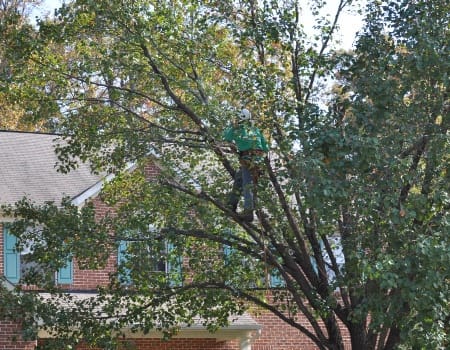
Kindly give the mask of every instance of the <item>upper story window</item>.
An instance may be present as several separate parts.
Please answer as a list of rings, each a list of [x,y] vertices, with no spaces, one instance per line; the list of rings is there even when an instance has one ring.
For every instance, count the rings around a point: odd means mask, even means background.
[[[8,225],[3,224],[3,250],[4,276],[12,283],[17,283],[25,281],[30,278],[33,278],[35,274],[45,275],[50,276],[51,280],[58,284],[69,284],[73,282],[73,264],[71,259],[68,259],[66,265],[57,271],[46,271],[44,266],[37,261],[33,261],[32,248],[32,242],[28,242],[22,249],[18,250],[18,238],[10,233]]]
[[[159,240],[155,239],[150,236],[143,236],[136,233],[135,234],[128,232],[119,243],[118,250],[118,257],[119,281],[124,284],[137,284],[141,281],[151,281],[172,284],[180,284],[182,279],[182,258],[176,254],[174,245],[166,240]]]

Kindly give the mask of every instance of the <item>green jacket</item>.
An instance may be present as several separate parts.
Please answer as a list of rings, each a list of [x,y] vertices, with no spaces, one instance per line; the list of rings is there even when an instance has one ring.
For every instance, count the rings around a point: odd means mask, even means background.
[[[229,142],[234,142],[236,146],[240,152],[244,151],[253,150],[261,150],[265,152],[269,150],[266,140],[258,128],[251,125],[245,124],[240,124],[236,126],[231,126],[227,127],[223,134],[224,139]]]

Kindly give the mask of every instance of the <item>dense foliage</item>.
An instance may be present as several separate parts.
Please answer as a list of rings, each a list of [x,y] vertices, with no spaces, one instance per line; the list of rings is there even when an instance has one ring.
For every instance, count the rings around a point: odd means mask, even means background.
[[[98,243],[103,254],[117,251],[121,241],[133,242],[135,247],[120,272],[84,312],[55,313],[56,305],[42,304],[43,323],[72,338],[83,337],[95,345],[110,342],[114,329],[132,324],[143,329],[162,328],[173,332],[181,321],[191,323],[200,315],[212,330],[226,323],[228,314],[243,312],[250,302],[269,310],[313,340],[319,349],[343,349],[342,331],[350,332],[353,349],[443,348],[449,344],[450,291],[449,192],[450,167],[449,118],[449,4],[436,0],[368,1],[366,23],[353,53],[334,51],[331,45],[341,11],[352,2],[341,0],[335,17],[328,21],[319,18],[319,1],[312,6],[317,28],[315,38],[306,34],[298,1],[97,1],[81,0],[62,6],[54,20],[40,21],[38,33],[18,50],[29,66],[15,75],[17,89],[29,103],[23,104],[37,120],[47,120],[64,138],[67,146],[58,148],[62,171],[70,171],[79,159],[92,161],[93,169],[117,175],[105,188],[103,200],[116,208],[116,214],[96,221],[89,205],[79,212],[67,201],[62,208],[51,204],[38,208],[26,201],[17,204],[16,215],[24,218],[12,229],[18,234],[35,226],[42,238],[33,252],[43,263],[63,265],[64,257],[71,254],[88,267],[103,266],[108,254],[99,255]],[[245,223],[224,204],[237,165],[235,156],[223,143],[221,133],[242,106],[251,110],[256,125],[265,133],[271,147],[258,188],[257,218],[253,223]],[[151,250],[151,255],[179,266],[169,274],[148,275],[148,269],[133,268]],[[161,166],[161,176],[149,183],[140,170],[151,157]],[[137,164],[134,172],[123,171],[129,161]],[[129,278],[136,293],[130,293]],[[33,108],[39,95],[39,108]],[[115,318],[113,325],[105,314]],[[74,322],[80,331],[73,333]],[[46,249],[49,241],[55,249]]]
[[[49,87],[44,80],[34,78],[35,69],[29,60],[29,55],[33,49],[33,41],[37,34],[35,29],[30,19],[34,9],[39,5],[40,0],[1,0],[0,5],[0,111],[2,116],[0,120],[0,129],[17,130],[38,130],[45,131],[53,128],[53,121],[52,117],[58,114],[58,110],[54,104],[50,104],[52,108],[45,101],[49,101],[48,91]],[[33,75],[29,74],[33,70]]]

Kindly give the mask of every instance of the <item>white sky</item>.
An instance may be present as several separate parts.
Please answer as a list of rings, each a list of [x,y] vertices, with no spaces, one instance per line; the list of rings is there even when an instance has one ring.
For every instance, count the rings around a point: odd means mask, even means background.
[[[354,41],[356,33],[362,28],[362,16],[353,11],[355,13],[351,13],[348,9],[342,13],[338,23],[340,27],[337,37],[342,43],[338,46],[344,49],[350,49]],[[43,4],[40,6],[41,10],[34,12],[38,15],[41,14],[46,15],[44,14],[52,15],[55,8],[59,7],[65,0],[43,0]],[[327,4],[323,12],[330,15],[334,14],[340,0],[327,0]],[[357,6],[364,6],[367,0],[356,0]],[[305,28],[312,28],[313,21],[305,23]],[[305,16],[307,18],[311,18],[313,17]]]
[[[351,13],[347,10],[342,13],[338,23],[340,27],[338,37],[342,42],[341,46],[346,49],[350,49],[352,46],[354,40],[357,33],[362,27],[363,23],[363,19],[362,15],[359,15],[355,13]],[[362,4],[366,2],[365,0],[358,0]],[[330,3],[331,3],[338,0],[331,0]]]

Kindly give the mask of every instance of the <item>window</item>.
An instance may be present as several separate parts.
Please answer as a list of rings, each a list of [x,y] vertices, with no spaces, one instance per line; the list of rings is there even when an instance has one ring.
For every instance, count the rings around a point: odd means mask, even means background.
[[[31,246],[29,245],[23,250],[19,252],[16,249],[17,241],[17,237],[9,233],[9,229],[7,225],[3,225],[3,243],[4,247],[3,251],[4,259],[4,276],[12,283],[18,283],[22,277],[23,278],[29,274],[40,273],[44,272],[44,267],[37,262],[31,259]],[[64,267],[59,269],[55,274],[55,283],[62,284],[69,284],[73,282],[73,267],[72,261],[70,258]]]
[[[165,280],[174,285],[181,283],[182,277],[181,272],[182,258],[174,255],[174,245],[169,242],[153,242],[149,240],[131,240],[123,240],[119,242],[118,253],[119,281],[124,284],[133,284],[140,279]]]

